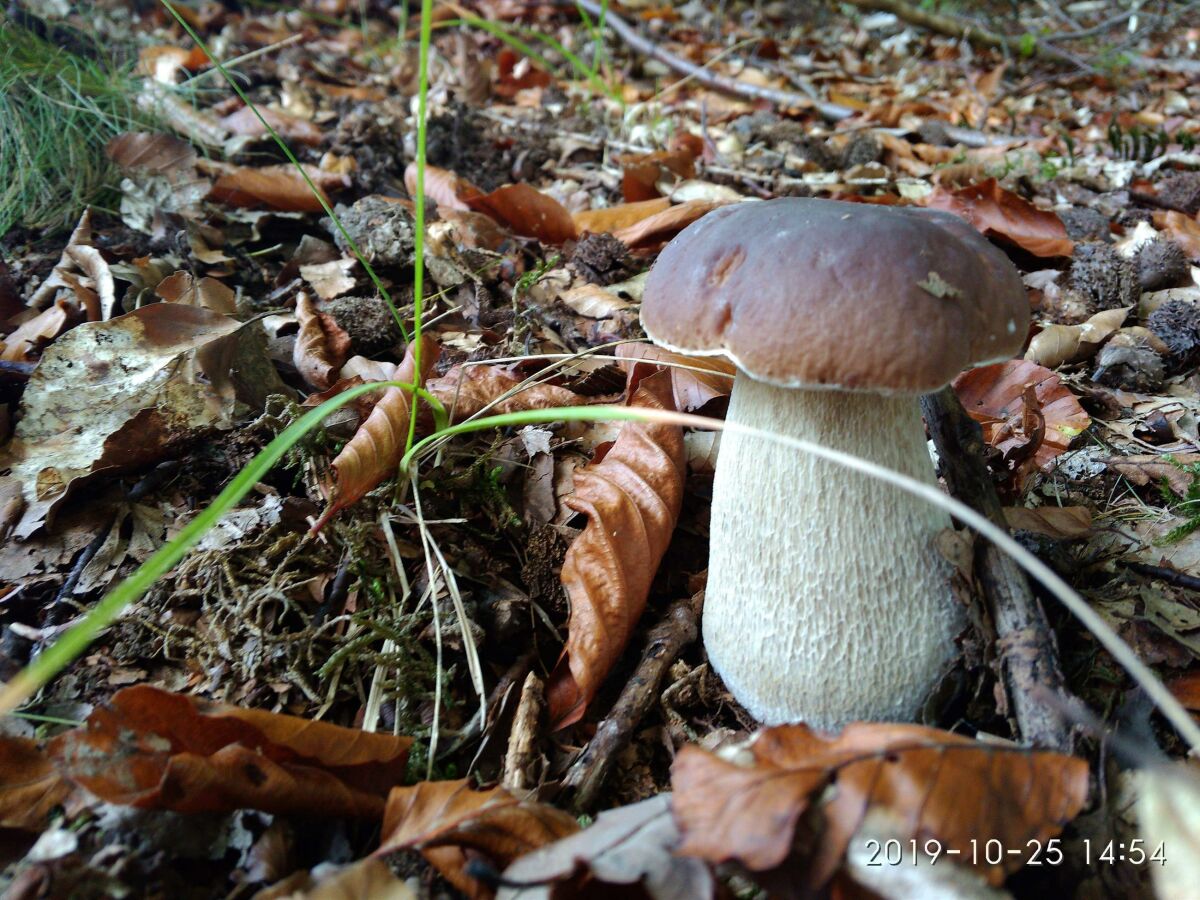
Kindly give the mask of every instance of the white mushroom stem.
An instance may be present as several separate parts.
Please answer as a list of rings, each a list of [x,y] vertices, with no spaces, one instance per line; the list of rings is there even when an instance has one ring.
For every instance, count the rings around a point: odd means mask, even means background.
[[[702,633],[710,660],[734,696],[761,721],[770,724],[802,721],[814,727],[832,729],[857,720],[911,721],[956,652],[954,640],[966,616],[949,591],[949,567],[933,546],[937,533],[951,524],[945,513],[896,488],[809,455],[732,431],[724,433],[713,488],[710,559]],[[827,390],[785,389],[737,375],[726,420],[840,449],[928,483],[935,481],[916,398]]]

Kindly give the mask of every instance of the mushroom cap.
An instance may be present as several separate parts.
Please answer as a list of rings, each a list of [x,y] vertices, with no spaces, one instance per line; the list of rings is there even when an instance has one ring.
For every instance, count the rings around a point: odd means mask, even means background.
[[[661,253],[646,282],[641,317],[650,339],[673,350],[704,355],[724,354],[752,378],[784,387],[824,387],[885,393],[919,393],[938,389],[967,367],[1012,357],[1022,346],[1029,328],[1029,306],[1020,275],[1007,257],[961,218],[946,212],[805,198],[786,198],[760,202],[743,202],[711,212],[681,232]]]

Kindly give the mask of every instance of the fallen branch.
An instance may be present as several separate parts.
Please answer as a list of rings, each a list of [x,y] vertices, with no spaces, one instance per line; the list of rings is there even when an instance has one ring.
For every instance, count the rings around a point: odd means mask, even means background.
[[[601,4],[595,0],[576,0],[579,7],[598,19],[603,14],[605,23],[635,52],[657,60],[672,70],[708,88],[746,99],[761,99],[783,107],[812,108],[828,121],[840,121],[857,114],[856,110],[799,93],[741,82],[684,59],[666,50],[643,36],[631,25],[611,10],[602,10]]]
[[[643,657],[608,716],[600,723],[593,738],[563,779],[563,786],[577,789],[572,805],[576,812],[590,811],[595,805],[597,797],[612,767],[630,740],[636,727],[659,699],[659,689],[668,668],[684,647],[696,640],[703,594],[698,594],[691,598],[677,601],[672,604],[663,620],[649,633]]]
[[[1033,593],[1025,574],[1013,559],[990,542],[980,547],[977,572],[996,632],[1000,675],[1022,738],[1034,746],[1070,754],[1073,746],[1072,730],[1052,698],[1066,696],[1057,648],[1042,606]],[[951,387],[922,397],[922,411],[939,456],[943,476],[950,494],[989,519],[999,527],[1006,528],[1002,508],[984,462],[981,428],[966,413]]]

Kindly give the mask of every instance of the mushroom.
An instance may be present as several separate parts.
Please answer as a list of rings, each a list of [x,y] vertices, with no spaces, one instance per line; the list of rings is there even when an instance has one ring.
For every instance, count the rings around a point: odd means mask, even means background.
[[[943,212],[812,199],[787,198],[725,206],[690,225],[663,250],[646,283],[641,316],[646,332],[655,343],[683,353],[727,356],[738,368],[726,419],[849,452],[928,483],[936,483],[919,409],[919,394],[940,388],[968,366],[1010,358],[1022,347],[1030,313],[1020,276],[1008,258],[960,218]],[[859,720],[912,720],[953,659],[965,613],[950,595],[948,565],[934,548],[934,536],[951,523],[945,513],[892,486],[780,445],[728,430],[723,437],[713,488],[710,558],[702,632],[709,659],[735,698],[763,723],[803,722],[824,729]]]

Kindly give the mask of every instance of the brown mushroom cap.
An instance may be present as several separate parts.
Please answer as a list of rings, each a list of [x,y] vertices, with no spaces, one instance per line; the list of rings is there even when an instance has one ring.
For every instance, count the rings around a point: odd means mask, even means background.
[[[1028,330],[1029,306],[1019,273],[1004,254],[959,217],[945,212],[814,199],[786,198],[762,202],[745,202],[715,210],[687,228],[664,249],[647,280],[641,314],[645,330],[654,342],[682,352],[726,355],[753,379],[788,387],[826,387],[890,393],[934,391],[972,365],[1009,358],[1020,350]]]

